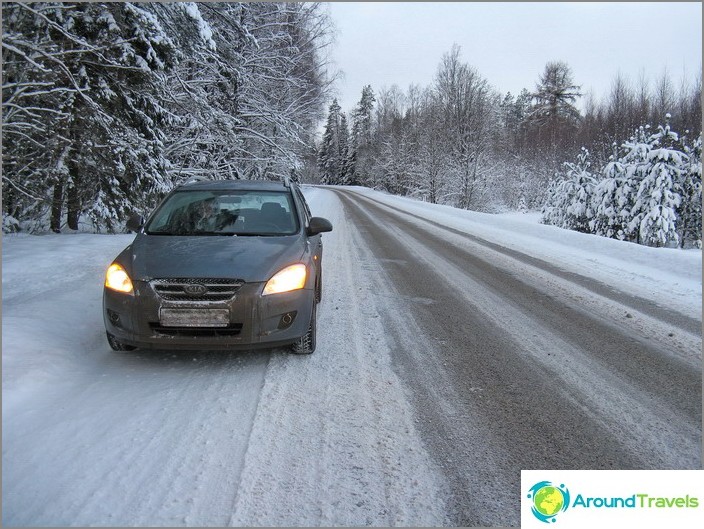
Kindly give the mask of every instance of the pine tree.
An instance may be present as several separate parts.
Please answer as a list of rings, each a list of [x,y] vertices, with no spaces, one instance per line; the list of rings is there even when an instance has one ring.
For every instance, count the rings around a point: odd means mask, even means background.
[[[641,244],[659,247],[678,243],[679,239],[676,228],[677,210],[681,203],[682,199],[675,189],[675,183],[681,178],[683,165],[688,158],[679,148],[678,135],[670,129],[668,113],[665,126],[659,126],[657,133],[650,137],[650,150],[647,156],[647,171],[639,186],[630,224],[633,229],[637,228]]]
[[[349,185],[350,182],[348,174],[352,169],[349,165],[349,142],[350,144],[349,132],[346,115],[342,112],[340,116],[338,149],[339,171],[337,178],[337,182],[341,185]]]
[[[368,85],[363,88],[361,98],[357,105],[353,115],[353,135],[356,141],[358,147],[364,147],[369,146],[372,142],[372,112],[374,107],[375,97],[371,86]]]
[[[595,216],[589,223],[590,232],[598,235],[623,240],[627,237],[627,226],[630,214],[629,208],[624,208],[625,203],[619,200],[621,190],[623,190],[626,183],[626,170],[624,164],[618,158],[617,144],[613,145],[614,152],[603,171],[603,179],[595,186],[592,198],[592,210]]]
[[[510,92],[506,94],[500,106],[501,118],[501,124],[504,132],[503,137],[505,150],[514,155],[522,151],[524,147],[528,123],[528,118],[530,111],[532,95],[524,88],[519,95],[514,99]]]
[[[564,176],[553,183],[548,191],[548,199],[542,210],[542,223],[551,224],[564,228],[587,233],[590,231],[589,224],[593,217],[593,212],[591,208],[591,199],[596,181],[590,170],[589,152],[583,147],[576,163],[565,163],[566,172]]]
[[[372,87],[368,85],[363,88],[361,98],[352,115],[352,130],[349,138],[348,151],[345,162],[344,177],[345,182],[350,185],[360,185],[369,181],[368,169],[372,143],[372,115],[375,99]]]
[[[633,242],[639,242],[639,230],[637,225],[632,222],[633,218],[636,213],[635,208],[638,191],[649,170],[649,154],[652,148],[650,141],[650,126],[646,125],[638,128],[630,139],[621,146],[625,153],[620,160],[624,171],[616,189],[615,198],[616,215],[620,220],[621,234],[617,233],[617,239]]]
[[[347,155],[345,157],[342,167],[342,172],[341,183],[344,185],[359,185],[358,178],[356,174],[357,158],[357,149],[353,142],[353,138],[350,138]]]
[[[685,146],[685,152],[688,158],[682,171],[681,177],[675,184],[677,191],[682,198],[681,203],[677,210],[678,224],[678,233],[681,247],[687,247],[702,248],[702,162],[701,158],[702,150],[702,139],[701,134],[691,146]]]
[[[335,98],[330,106],[326,125],[318,158],[318,165],[321,177],[321,182],[326,185],[333,185],[338,184],[341,173],[344,160],[341,156],[340,134],[341,124],[341,108]]]
[[[537,132],[537,141],[554,149],[560,145],[564,145],[571,132],[575,130],[581,118],[580,114],[574,104],[581,95],[579,91],[580,86],[574,84],[571,70],[565,62],[548,62],[533,95],[535,102],[531,110],[530,117],[531,123]]]
[[[130,3],[28,4],[9,4],[8,28],[3,33],[3,45],[13,50],[8,54],[3,89],[3,122],[9,125],[14,119],[5,111],[9,106],[39,109],[51,117],[31,130],[33,142],[40,143],[49,138],[46,168],[53,189],[51,203],[51,228],[59,232],[65,208],[69,228],[78,229],[81,215],[87,214],[97,230],[104,226],[111,232],[130,207],[138,207],[141,199],[164,189],[163,183],[167,162],[163,154],[164,137],[160,127],[169,116],[161,104],[166,98],[164,73],[176,60],[176,48],[148,7]],[[8,180],[25,181],[20,169],[23,157],[31,153],[15,149],[13,144],[10,148],[7,170]],[[36,96],[30,99],[22,97],[30,86]],[[34,181],[41,173],[26,175]],[[4,201],[4,208],[12,210],[13,206]]]

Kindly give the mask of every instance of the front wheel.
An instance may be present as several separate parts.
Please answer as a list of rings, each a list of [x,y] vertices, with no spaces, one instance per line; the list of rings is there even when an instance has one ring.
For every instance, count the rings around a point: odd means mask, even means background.
[[[313,306],[310,324],[307,333],[291,346],[290,351],[295,354],[299,354],[303,355],[307,354],[311,354],[315,351],[316,345],[316,320],[317,310],[316,303],[313,303]]]

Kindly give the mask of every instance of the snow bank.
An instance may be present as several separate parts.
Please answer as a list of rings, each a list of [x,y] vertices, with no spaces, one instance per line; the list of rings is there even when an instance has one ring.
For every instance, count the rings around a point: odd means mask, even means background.
[[[412,214],[547,262],[563,270],[597,280],[625,293],[640,297],[694,318],[702,318],[702,252],[698,250],[686,250],[663,248],[654,248],[540,224],[538,214],[490,214],[461,210],[447,206],[430,204],[403,197],[394,196],[362,187],[353,187],[355,192]]]

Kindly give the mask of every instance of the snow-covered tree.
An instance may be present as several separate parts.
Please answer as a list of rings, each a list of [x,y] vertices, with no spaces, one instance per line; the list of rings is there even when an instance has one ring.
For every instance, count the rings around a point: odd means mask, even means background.
[[[389,136],[382,146],[381,158],[383,160],[380,165],[383,170],[383,188],[393,194],[405,196],[414,193],[416,188],[414,184],[420,177],[420,173],[416,163],[416,149],[408,130],[399,130],[397,134]]]
[[[330,106],[326,125],[318,158],[318,165],[321,177],[321,183],[329,185],[341,184],[340,179],[344,167],[345,159],[347,131],[342,132],[343,119],[342,118],[341,108],[335,98]]]
[[[349,144],[350,138],[347,118],[345,113],[341,113],[340,116],[339,141],[339,147],[338,158],[340,161],[340,165],[339,174],[337,178],[338,182],[343,185],[349,185],[350,181],[348,173],[351,171],[349,154],[350,146]]]
[[[420,173],[417,192],[422,198],[434,204],[444,202],[447,183],[444,174],[449,164],[447,131],[436,118],[440,111],[438,99],[431,89],[426,89],[423,96],[423,110],[419,124],[420,128],[418,152],[418,168]]]
[[[460,48],[455,45],[443,58],[436,74],[435,89],[442,114],[443,126],[447,129],[450,142],[449,151],[453,170],[448,173],[454,176],[455,205],[465,209],[478,207],[486,170],[485,159],[492,137],[490,129],[498,118],[494,111],[498,106],[494,93],[486,80],[473,68],[460,60]]]
[[[533,94],[534,104],[530,112],[530,120],[537,133],[537,141],[553,148],[564,144],[570,136],[570,132],[576,130],[581,118],[579,111],[574,104],[581,95],[579,91],[580,86],[574,84],[570,67],[565,62],[555,61],[547,63]]]
[[[675,186],[682,199],[677,211],[678,217],[678,233],[681,247],[689,247],[702,248],[702,139],[701,134],[691,146],[685,146],[685,152],[688,157],[680,177]]]
[[[542,210],[542,223],[551,224],[564,228],[584,232],[590,232],[589,223],[593,216],[591,200],[596,181],[590,170],[589,152],[583,148],[575,163],[565,163],[566,172],[551,184],[548,194],[548,198]]]
[[[506,94],[500,105],[501,124],[503,133],[501,138],[503,149],[514,155],[525,148],[528,119],[530,114],[532,95],[524,88],[515,99],[510,92]]]
[[[590,183],[582,156],[576,165],[568,164],[567,176],[554,182],[550,189],[550,195],[543,209],[543,222],[573,229],[581,229],[582,223],[575,220],[574,215],[583,211],[589,218],[588,231],[595,234],[655,246],[701,247],[701,136],[691,145],[671,129],[669,113],[664,126],[659,126],[656,134],[651,134],[648,126],[639,127],[629,141],[623,143],[620,158],[615,143],[613,154],[601,172],[602,178],[595,186]],[[581,201],[573,198],[590,196],[590,208],[585,209]]]
[[[170,118],[163,104],[166,72],[176,60],[175,47],[155,16],[143,5],[127,3],[77,3],[12,3],[4,6],[3,51],[3,126],[9,138],[16,134],[32,145],[44,145],[48,152],[35,160],[32,156],[34,149],[22,150],[9,141],[8,158],[4,160],[5,183],[12,186],[46,177],[54,191],[35,186],[43,197],[34,197],[52,209],[51,227],[59,231],[65,206],[69,228],[77,230],[80,216],[87,213],[96,226],[112,230],[132,202],[162,188],[166,162],[163,153],[163,133],[160,126]],[[4,201],[5,210],[16,210],[17,206]]]
[[[649,155],[652,148],[650,126],[646,125],[639,127],[631,138],[622,145],[623,155],[620,161],[623,171],[616,187],[614,205],[617,215],[617,220],[621,230],[614,233],[618,239],[635,242],[639,242],[639,228],[632,221],[633,217],[636,212],[635,207],[639,190],[642,182],[646,177],[649,171]]]
[[[369,169],[372,144],[372,115],[375,99],[374,93],[370,85],[363,87],[361,98],[352,114],[352,127],[348,144],[348,151],[343,170],[343,180],[350,185],[357,185],[369,182]]]
[[[325,48],[331,44],[332,31],[327,12],[320,3],[243,3],[48,3],[3,3],[3,203],[4,229],[16,229],[29,222],[45,223],[58,232],[65,222],[75,230],[81,218],[90,220],[97,229],[114,230],[129,210],[149,210],[161,194],[183,179],[198,174],[214,178],[261,177],[274,178],[286,176],[306,158],[332,79],[326,72]]]
[[[614,153],[603,170],[603,179],[595,185],[591,199],[594,218],[589,221],[589,227],[591,232],[598,235],[625,240],[628,233],[628,223],[630,216],[630,206],[629,199],[624,199],[623,192],[627,190],[626,170],[622,161],[618,159],[617,145],[614,143]]]
[[[181,118],[172,132],[173,139],[170,147],[177,179],[194,175],[202,175],[212,178],[280,178],[288,175],[291,167],[300,167],[310,145],[331,81],[326,75],[325,48],[330,45],[331,27],[323,5],[311,3],[283,3],[275,2],[229,3],[197,3],[203,25],[212,33],[206,45],[199,44],[197,36],[184,35],[182,41],[190,47],[169,81],[178,104],[174,110]]]
[[[372,141],[372,115],[376,99],[372,87],[368,85],[363,88],[361,98],[356,107],[353,116],[353,132],[358,145],[363,146],[369,145]]]
[[[668,113],[665,126],[660,126],[657,133],[650,137],[650,149],[647,155],[647,171],[638,188],[630,222],[631,229],[638,229],[639,243],[660,247],[678,243],[679,239],[676,228],[677,218],[677,210],[683,200],[675,188],[675,184],[682,176],[682,168],[688,157],[678,148],[679,140],[678,135],[670,130]]]

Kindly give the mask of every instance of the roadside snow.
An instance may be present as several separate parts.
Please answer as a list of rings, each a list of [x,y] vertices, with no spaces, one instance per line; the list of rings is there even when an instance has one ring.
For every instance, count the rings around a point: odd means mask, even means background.
[[[403,197],[393,196],[366,188],[352,187],[354,191],[388,205],[502,246],[548,262],[564,270],[597,280],[625,293],[640,297],[693,318],[702,319],[702,251],[653,248],[540,224],[538,214],[490,214],[460,210],[447,206],[430,204]]]
[[[36,396],[43,388],[66,382],[66,374],[83,369],[85,357],[92,352],[87,347],[86,339],[95,337],[102,324],[102,276],[110,260],[133,239],[134,235],[120,235],[114,236],[83,234],[51,235],[40,236],[16,235],[2,236],[2,395],[3,423],[19,400]]]
[[[117,353],[110,351],[104,335],[101,300],[103,271],[133,237],[83,234],[3,237],[2,389],[3,431],[3,525],[50,525],[287,526],[377,525],[434,526],[446,524],[443,484],[414,427],[413,412],[407,395],[390,365],[389,352],[378,311],[358,285],[355,257],[337,198],[326,190],[306,189],[314,214],[331,217],[336,231],[325,236],[324,297],[319,309],[318,351],[311,357],[290,356],[282,352],[226,353],[149,352]]]
[[[338,197],[325,189],[304,187],[314,215],[330,218],[335,230],[324,236],[324,294],[319,309],[318,350],[309,358],[280,353],[111,353],[105,340],[101,311],[102,276],[110,262],[134,237],[84,234],[4,237],[2,241],[2,297],[3,525],[339,526],[436,526],[446,524],[445,483],[417,433],[410,396],[391,366],[392,339],[383,327],[383,315],[394,305],[383,302],[394,292],[371,292],[372,284],[359,281],[364,242],[347,223]],[[524,253],[695,318],[701,318],[701,252],[654,249],[540,225],[535,215],[487,215],[419,202],[355,187],[356,192],[406,212]]]

